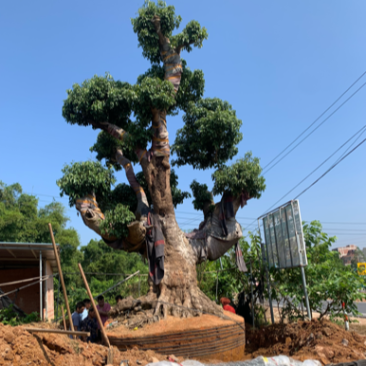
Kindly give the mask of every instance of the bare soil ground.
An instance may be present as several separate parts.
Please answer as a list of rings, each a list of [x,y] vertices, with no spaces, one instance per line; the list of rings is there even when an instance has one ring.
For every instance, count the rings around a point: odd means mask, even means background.
[[[4,325],[0,323],[0,365],[3,366],[47,366],[102,366],[106,364],[108,348],[101,345],[86,343],[78,339],[76,340],[71,339],[65,335],[45,333],[35,333],[33,335],[24,330],[24,326],[13,327]],[[155,359],[160,360],[166,360],[168,357],[157,354],[152,351],[141,351],[137,349],[132,349],[125,352],[121,352],[113,346],[114,366],[120,365],[121,360],[129,359],[129,366],[145,365]],[[49,328],[53,326],[45,323],[36,323],[28,326],[32,327],[42,328]]]
[[[316,319],[310,322],[300,322],[289,324],[276,324],[254,329],[246,324],[246,346],[245,359],[251,359],[261,355],[268,357],[283,354],[302,361],[306,359],[315,359],[320,361],[324,364],[347,362],[364,359],[366,354],[366,319],[361,319],[358,324],[351,323],[351,331],[346,331],[341,327],[327,319],[320,321]],[[0,366],[23,366],[28,365],[51,366],[101,366],[106,365],[108,348],[97,344],[88,344],[80,340],[74,340],[64,335],[41,333],[33,335],[26,331],[24,326],[14,327],[6,326],[0,323]],[[153,351],[141,351],[136,348],[121,352],[113,346],[114,360],[114,366],[120,365],[121,360],[129,359],[129,366],[143,366],[150,362],[158,360],[166,360],[167,356],[154,353]],[[161,322],[161,327],[165,330],[178,327],[179,321],[169,326],[169,321]],[[41,323],[36,323],[26,326],[50,328],[55,326],[51,324]],[[210,325],[216,322],[217,317],[210,317]],[[149,333],[149,325],[145,328],[135,332],[143,331]],[[122,330],[114,329],[111,333],[118,333]]]
[[[365,359],[366,345],[366,337],[354,331],[347,331],[326,319],[321,321],[315,319],[310,322],[299,321],[292,324],[276,324],[264,327],[260,329],[251,329],[247,325],[247,338],[246,353],[252,358],[262,355],[265,356],[286,355],[298,360],[303,361],[307,359],[315,359],[321,361],[323,364],[347,362],[363,359]]]

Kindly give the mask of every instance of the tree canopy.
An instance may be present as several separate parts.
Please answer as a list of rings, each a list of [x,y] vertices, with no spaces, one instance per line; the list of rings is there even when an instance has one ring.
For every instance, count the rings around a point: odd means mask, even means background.
[[[134,164],[138,163],[141,158],[136,153],[136,149],[145,150],[153,141],[152,110],[165,111],[167,115],[175,115],[180,110],[184,112],[183,118],[184,126],[178,130],[175,141],[172,145],[173,158],[172,163],[178,167],[188,164],[197,169],[216,168],[212,176],[214,195],[229,193],[239,195],[245,190],[250,198],[259,198],[265,187],[258,158],[255,158],[249,153],[232,165],[226,164],[238,154],[238,144],[243,137],[240,131],[242,123],[229,103],[218,98],[203,98],[205,82],[202,69],[191,71],[185,59],[180,59],[180,65],[173,65],[173,61],[166,61],[169,57],[173,58],[182,51],[192,52],[194,46],[200,48],[208,37],[207,30],[196,21],[189,21],[185,28],[179,31],[181,17],[175,13],[175,6],[168,6],[164,1],[145,1],[136,18],[132,19],[132,25],[144,57],[151,62],[151,67],[138,77],[135,85],[116,80],[108,73],[104,76],[96,76],[79,84],[75,84],[68,90],[62,113],[68,123],[103,128],[91,149],[103,165],[93,162],[73,163],[62,170],[64,175],[58,182],[62,194],[68,194],[70,206],[75,205],[75,200],[94,191],[101,208],[110,210],[105,227],[121,218],[118,212],[130,217],[123,225],[127,225],[137,204],[127,185],[123,183],[114,187],[115,181],[113,170],[121,170],[121,165],[116,159],[116,150],[121,149],[124,157]],[[178,176],[173,170],[171,176],[171,188],[175,207],[191,194],[177,189]],[[178,89],[166,78],[170,68],[180,69],[180,83]],[[147,183],[142,174],[138,174],[137,179],[147,194],[147,201],[152,203]],[[161,46],[161,37],[168,39],[169,46],[173,51],[167,51],[169,56],[164,56]],[[118,130],[118,134],[105,129],[102,123],[112,123]],[[198,187],[192,182],[193,194],[197,194]],[[195,196],[194,208],[201,206]],[[154,19],[159,19],[160,34]]]
[[[8,185],[0,181],[0,241],[20,242],[41,243],[50,243],[48,223],[51,223],[54,231],[55,239],[61,248],[68,246],[75,248],[79,246],[79,238],[75,229],[65,227],[69,219],[66,215],[65,207],[60,202],[53,202],[47,205],[42,208],[38,208],[39,199],[33,195],[25,193],[19,183]]]

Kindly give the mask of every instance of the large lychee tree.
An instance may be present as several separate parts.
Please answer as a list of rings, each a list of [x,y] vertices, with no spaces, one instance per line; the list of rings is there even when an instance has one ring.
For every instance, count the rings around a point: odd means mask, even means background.
[[[175,15],[175,9],[161,1],[157,3],[146,1],[132,22],[143,56],[151,62],[151,68],[138,77],[135,85],[115,80],[108,74],[102,77],[96,76],[68,90],[62,113],[67,122],[100,130],[96,143],[90,149],[96,153],[97,161],[74,163],[63,168],[63,177],[57,181],[63,195],[68,195],[70,206],[75,206],[85,224],[114,249],[139,253],[149,261],[149,292],[138,300],[141,306],[156,316],[191,316],[206,312],[219,314],[222,310],[199,290],[196,277],[196,265],[206,260],[215,261],[233,247],[243,234],[235,218],[237,212],[250,198],[259,198],[265,187],[258,159],[248,153],[230,165],[225,164],[238,153],[237,145],[242,139],[241,129],[242,123],[229,103],[216,98],[204,98],[204,76],[201,70],[191,71],[181,57],[182,51],[191,52],[194,47],[201,48],[204,40],[208,37],[207,31],[196,21],[190,21],[180,33],[173,35],[173,31],[179,28],[182,17]],[[194,208],[203,212],[204,218],[198,229],[189,234],[184,233],[177,224],[174,208],[191,194],[178,190],[178,178],[171,166],[181,167],[188,164],[194,169],[213,169],[211,192],[206,185],[193,181],[191,185]],[[178,130],[174,143],[170,144],[168,132],[169,117],[177,114],[180,110],[184,112],[182,128]],[[128,183],[116,184],[114,171],[125,170]],[[141,165],[141,171],[135,175],[133,165]],[[137,304],[126,301],[121,310]],[[214,203],[214,197],[218,197],[218,203]]]

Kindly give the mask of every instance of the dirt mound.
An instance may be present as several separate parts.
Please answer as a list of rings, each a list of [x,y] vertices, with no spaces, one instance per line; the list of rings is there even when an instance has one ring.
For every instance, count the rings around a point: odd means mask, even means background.
[[[335,363],[348,362],[356,360],[365,359],[366,351],[366,337],[351,331],[346,331],[337,325],[327,320],[319,321],[315,319],[310,322],[301,321],[291,324],[278,324],[272,325],[255,330],[247,329],[246,335],[247,339],[246,353],[250,353],[253,358],[260,355],[267,356],[272,356],[281,354],[290,356],[295,359],[302,361],[306,359],[316,359],[320,361],[324,364]]]
[[[65,335],[46,333],[34,333],[34,337],[21,326],[17,327],[6,326],[0,323],[0,365],[13,366],[27,365],[32,366],[70,366],[102,366],[106,364],[108,348],[101,345],[82,342],[81,340],[75,340],[71,339]],[[122,360],[129,360],[129,366],[145,365],[149,362],[153,362],[153,357],[159,360],[166,360],[168,357],[157,354],[152,351],[141,351],[137,349],[132,349],[125,352],[121,352],[115,347],[113,347],[114,361],[114,365],[119,366]],[[43,326],[39,323],[34,325],[38,328]],[[44,324],[43,328],[49,328],[50,326]]]

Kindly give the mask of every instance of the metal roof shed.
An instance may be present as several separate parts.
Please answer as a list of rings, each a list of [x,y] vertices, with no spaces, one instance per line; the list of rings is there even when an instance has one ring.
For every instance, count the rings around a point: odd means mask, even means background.
[[[53,273],[57,272],[57,264],[53,247],[51,243],[24,243],[0,242],[0,286],[5,293],[9,292],[18,288],[38,281],[38,282],[19,291],[13,292],[13,295],[9,295],[17,306],[18,306],[27,313],[38,311],[43,320],[52,320],[54,316],[53,281]],[[35,280],[25,283],[19,283],[19,281],[30,279],[31,277]],[[41,276],[47,276],[44,281],[39,281]],[[10,282],[10,285],[2,285]],[[56,249],[60,250],[58,244]],[[16,285],[11,282],[16,282]]]

